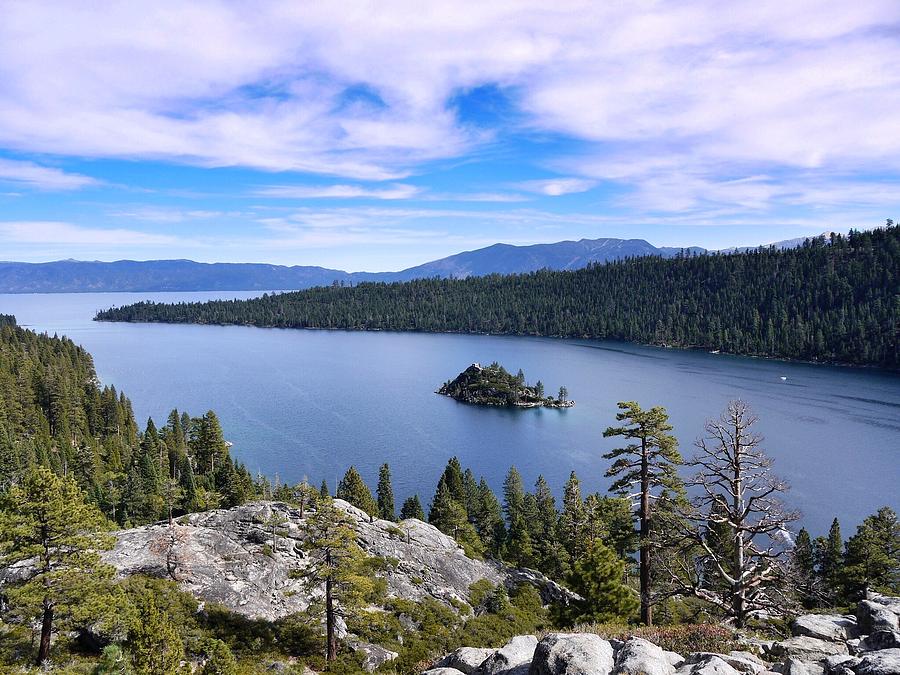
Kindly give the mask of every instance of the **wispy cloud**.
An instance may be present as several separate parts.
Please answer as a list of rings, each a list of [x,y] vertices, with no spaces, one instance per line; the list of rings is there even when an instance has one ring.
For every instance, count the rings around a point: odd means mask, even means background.
[[[319,186],[295,185],[277,185],[269,186],[255,190],[253,195],[285,199],[336,199],[359,198],[390,200],[410,199],[421,194],[422,189],[416,186],[405,184],[394,184],[386,187],[370,188],[357,185],[336,184]]]
[[[0,241],[21,244],[44,244],[82,246],[91,245],[114,246],[140,246],[178,243],[178,239],[171,236],[118,228],[106,229],[84,227],[65,222],[53,221],[0,221]]]
[[[190,209],[171,207],[145,206],[130,206],[109,211],[111,216],[118,218],[156,223],[176,223],[238,217],[245,215],[241,212],[227,212],[218,210]]]
[[[514,184],[517,189],[549,196],[559,196],[583,192],[591,189],[596,186],[597,181],[581,178],[557,178],[553,179],[546,179],[525,181]]]
[[[100,181],[88,176],[66,172],[57,168],[44,166],[28,161],[12,160],[0,158],[0,182],[9,182],[19,185],[42,190],[75,190],[87,187],[99,185]]]

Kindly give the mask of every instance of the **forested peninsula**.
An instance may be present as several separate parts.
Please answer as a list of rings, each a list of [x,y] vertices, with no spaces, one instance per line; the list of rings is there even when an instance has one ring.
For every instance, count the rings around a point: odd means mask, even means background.
[[[640,257],[572,271],[541,271],[529,274],[458,279],[431,279],[389,284],[366,283],[351,287],[337,285],[250,299],[171,304],[144,302],[98,312],[96,320],[119,321],[250,325],[268,327],[477,333],[612,339],[684,348],[700,348],[737,354],[899,368],[898,329],[900,318],[900,227],[890,222],[883,228],[808,240],[803,246],[789,250],[764,249],[732,254],[684,255],[671,259]]]

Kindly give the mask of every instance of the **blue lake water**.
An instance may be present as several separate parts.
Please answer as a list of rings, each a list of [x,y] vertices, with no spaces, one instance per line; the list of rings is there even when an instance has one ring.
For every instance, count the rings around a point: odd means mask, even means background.
[[[802,511],[813,536],[824,533],[835,515],[848,531],[881,505],[900,506],[900,375],[873,370],[809,365],[654,348],[602,341],[397,333],[332,332],[184,325],[98,323],[91,320],[96,310],[142,299],[174,300],[253,296],[249,293],[188,293],[0,295],[0,313],[15,313],[21,325],[68,336],[92,352],[99,377],[129,395],[140,420],[163,421],[172,406],[196,415],[212,408],[218,413],[235,456],[252,470],[293,482],[306,476],[317,485],[324,477],[331,485],[353,463],[373,487],[382,461],[391,463],[397,500],[417,491],[426,506],[446,460],[453,454],[498,489],[510,464],[516,465],[529,485],[542,472],[557,493],[573,468],[588,490],[605,490],[607,461],[601,457],[616,441],[602,438],[603,429],[614,422],[617,400],[636,400],[645,406],[660,405],[667,407],[684,455],[689,455],[707,417],[717,416],[730,398],[743,398],[755,408],[768,452],[776,459],[776,471],[793,485],[785,501]],[[513,372],[522,367],[530,383],[540,378],[551,393],[564,384],[578,404],[571,410],[507,410],[466,406],[432,392],[475,360],[486,363],[496,360]]]

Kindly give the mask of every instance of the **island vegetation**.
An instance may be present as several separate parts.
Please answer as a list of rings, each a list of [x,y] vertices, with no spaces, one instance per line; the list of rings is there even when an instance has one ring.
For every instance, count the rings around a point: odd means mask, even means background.
[[[557,397],[546,396],[543,383],[539,380],[533,385],[527,385],[524,373],[521,368],[515,376],[497,362],[493,362],[485,368],[478,363],[473,363],[455,378],[444,383],[437,392],[462,402],[479,405],[530,408],[540,407],[561,408],[573,407],[575,402],[568,398],[568,389],[564,386],[560,387]]]
[[[374,666],[382,673],[419,673],[442,654],[460,646],[500,646],[512,636],[574,627],[608,637],[647,636],[672,651],[730,651],[741,634],[735,628],[777,632],[781,619],[807,608],[846,608],[871,591],[900,594],[900,522],[889,506],[866,518],[846,540],[836,519],[827,534],[799,530],[793,542],[783,536],[797,516],[781,502],[789,500],[786,484],[774,477],[754,427],[756,419],[748,405],[736,401],[709,423],[691,458],[682,455],[665,409],[622,401],[605,434],[622,441],[596,469],[615,479],[610,493],[584,494],[574,471],[557,497],[541,475],[530,489],[514,466],[499,492],[451,457],[430,496],[411,495],[397,509],[389,465],[381,465],[374,494],[359,471],[349,466],[334,495],[305,481],[293,486],[250,475],[231,458],[214,412],[195,417],[173,413],[164,426],[139,429],[126,396],[98,383],[89,354],[66,338],[48,337],[17,327],[10,317],[0,329],[0,551],[4,573],[0,582],[0,671],[107,675],[260,674],[274,670],[301,673],[306,666],[335,673],[360,673],[364,668],[359,643],[391,650],[393,656]],[[306,610],[271,620],[250,618],[213,601],[201,605],[177,571],[194,563],[164,556],[165,566],[122,575],[106,558],[122,527],[156,522],[144,532],[158,552],[174,551],[193,512],[232,507],[209,515],[214,528],[234,527],[230,514],[253,500],[282,509],[259,521],[241,556],[258,557],[273,569],[285,560],[304,560],[295,570],[313,601]],[[408,570],[408,588],[419,588],[431,572],[420,564],[363,553],[359,527],[377,521],[382,531],[402,542],[411,532],[441,532],[460,544],[469,561],[488,560],[532,580],[539,573],[579,594],[571,603],[547,600],[527,581],[506,584],[480,579],[467,588],[463,602],[390,593],[384,578],[388,571]],[[200,538],[186,543],[193,555],[222,553]],[[287,548],[302,534],[300,553],[286,559]],[[351,635],[342,638],[336,626],[342,621]],[[282,592],[266,587],[267,599]]]
[[[900,354],[897,327],[900,316],[900,227],[889,220],[884,228],[808,240],[802,247],[789,249],[763,248],[735,254],[684,254],[669,260],[651,256],[622,260],[575,271],[540,271],[528,274],[450,279],[428,279],[399,283],[362,283],[352,287],[336,285],[251,299],[169,304],[142,302],[97,313],[97,320],[248,325],[301,328],[451,332],[618,339],[639,343],[749,355],[899,368]]]

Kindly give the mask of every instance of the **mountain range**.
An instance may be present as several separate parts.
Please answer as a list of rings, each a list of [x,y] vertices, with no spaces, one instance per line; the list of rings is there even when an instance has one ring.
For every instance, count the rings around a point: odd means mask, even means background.
[[[524,273],[542,269],[571,270],[628,257],[649,256],[672,257],[683,251],[696,254],[709,252],[701,247],[657,247],[642,239],[601,238],[522,246],[498,243],[484,248],[460,253],[395,272],[349,272],[315,266],[290,266],[250,263],[200,263],[189,260],[116,261],[112,262],[67,260],[42,263],[0,262],[0,293],[111,292],[280,290],[294,290],[337,283],[355,283],[365,281],[405,281],[418,278],[482,276],[495,273],[502,274]],[[802,244],[804,238],[771,244],[777,247],[790,247]]]

